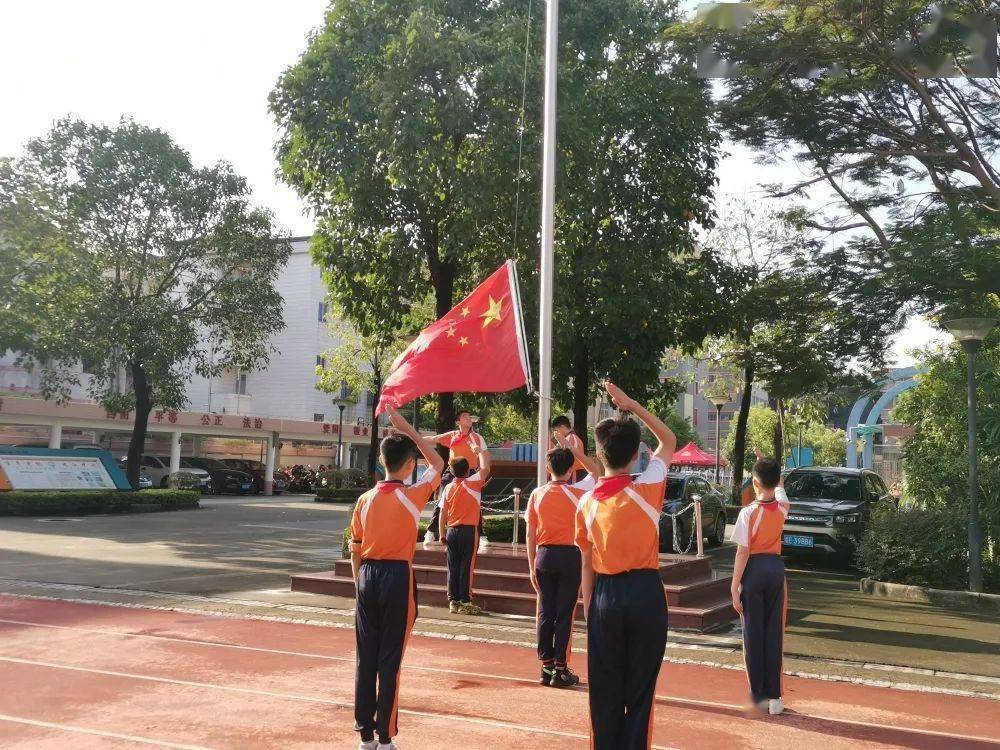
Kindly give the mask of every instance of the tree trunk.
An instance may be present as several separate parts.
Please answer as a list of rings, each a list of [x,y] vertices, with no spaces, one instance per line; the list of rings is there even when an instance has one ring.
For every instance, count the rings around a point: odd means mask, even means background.
[[[130,367],[136,399],[136,403],[134,424],[127,455],[126,477],[134,489],[138,489],[142,455],[144,451],[149,415],[152,409],[150,387],[144,370],[140,364],[132,363]]]
[[[746,448],[746,442],[748,419],[751,403],[754,372],[754,365],[751,359],[744,364],[743,381],[743,391],[735,429],[732,481],[732,491],[735,504],[740,505],[740,495],[743,478]]]
[[[584,450],[588,450],[588,430],[587,417],[590,404],[589,378],[590,374],[589,353],[584,342],[579,341],[573,365],[574,369],[573,422],[574,431],[582,441]]]
[[[778,416],[775,426],[773,437],[773,454],[779,464],[783,463],[784,454],[783,417],[784,405],[782,399],[771,399],[774,408]]]
[[[435,290],[436,318],[440,319],[450,311],[453,306],[455,268],[452,261],[446,260],[432,264],[431,275]],[[437,426],[438,433],[454,429],[455,423],[454,393],[441,393],[436,396],[438,401]]]
[[[374,392],[371,411],[371,425],[369,451],[367,466],[368,475],[373,484],[378,479],[377,466],[379,442],[379,438],[378,417],[376,412],[380,398],[382,384],[382,380],[376,375]]]

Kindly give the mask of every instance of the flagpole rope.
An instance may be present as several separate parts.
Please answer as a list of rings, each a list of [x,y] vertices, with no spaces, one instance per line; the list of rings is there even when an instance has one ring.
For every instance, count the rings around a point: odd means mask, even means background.
[[[526,95],[532,14],[533,0],[528,0],[528,6],[526,24],[521,104],[519,118],[519,138],[516,180],[515,207],[513,233],[513,253],[515,258],[517,257],[519,220],[519,210],[522,176],[523,148],[526,114]]]

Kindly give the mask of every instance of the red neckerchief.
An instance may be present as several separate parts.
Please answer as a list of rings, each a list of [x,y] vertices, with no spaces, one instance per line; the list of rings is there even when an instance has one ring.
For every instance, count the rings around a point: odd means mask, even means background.
[[[466,440],[470,438],[472,431],[468,433],[464,433],[460,430],[456,430],[452,437],[450,441],[450,448],[460,444]]]
[[[618,493],[627,486],[631,484],[633,480],[631,475],[627,474],[598,478],[595,488],[591,491],[591,495],[598,500],[604,500]]]
[[[400,487],[404,486],[404,482],[400,480],[384,480],[377,482],[376,489],[378,493],[391,492],[398,486]]]

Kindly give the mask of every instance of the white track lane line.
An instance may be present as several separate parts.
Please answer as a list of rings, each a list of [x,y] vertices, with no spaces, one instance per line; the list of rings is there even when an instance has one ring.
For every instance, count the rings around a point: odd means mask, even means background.
[[[53,729],[67,732],[97,736],[106,738],[119,739],[136,743],[178,750],[213,750],[207,747],[185,744],[181,744],[133,735],[110,732],[71,725],[36,720],[22,717],[0,714],[0,722],[7,722],[48,729]]]
[[[199,682],[146,675],[65,665],[49,662],[0,656],[0,662],[45,668],[72,671],[128,679],[212,690],[333,706],[349,710],[354,708],[353,703],[310,696]],[[528,726],[498,720],[486,719],[446,713],[422,711],[400,708],[399,713],[416,717],[442,719],[529,733],[585,740],[589,739],[588,735]],[[654,750],[680,750],[676,748],[653,745]]]
[[[160,635],[128,633],[0,618],[0,624],[10,624],[79,632],[101,636],[165,641],[200,646],[291,656],[353,664],[356,659],[304,652],[250,646]],[[519,683],[533,686],[537,682],[533,679],[450,669],[405,665],[408,670]],[[675,696],[656,694],[655,699],[689,706],[693,709],[704,708],[720,708],[741,712],[746,708],[739,705],[716,702],[709,702]],[[993,743],[1000,745],[1000,740],[984,737],[943,732],[914,727],[898,727],[904,731],[935,737]],[[797,717],[842,723],[860,727],[878,728],[884,725],[813,714],[795,713]],[[415,716],[423,714],[413,712]]]

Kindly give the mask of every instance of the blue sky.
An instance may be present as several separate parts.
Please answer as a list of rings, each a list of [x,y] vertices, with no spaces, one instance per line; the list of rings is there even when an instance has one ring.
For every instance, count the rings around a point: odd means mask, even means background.
[[[293,235],[309,234],[313,225],[296,194],[276,179],[273,152],[276,132],[267,108],[267,96],[281,72],[302,53],[308,32],[321,23],[327,0],[296,0],[284,3],[225,0],[175,0],[169,4],[114,0],[84,2],[65,0],[34,0],[29,3],[3,2],[0,12],[0,98],[7,106],[0,120],[0,154],[15,155],[26,140],[47,130],[55,119],[68,113],[93,121],[115,122],[122,114],[164,129],[201,164],[225,159],[250,181],[257,201],[274,211],[282,228]],[[746,192],[759,193],[758,184],[798,176],[797,165],[760,168],[747,150],[729,145],[731,153],[720,169],[720,198]],[[934,332],[924,321],[913,320],[895,344],[902,363],[910,362],[902,351],[927,342]]]

